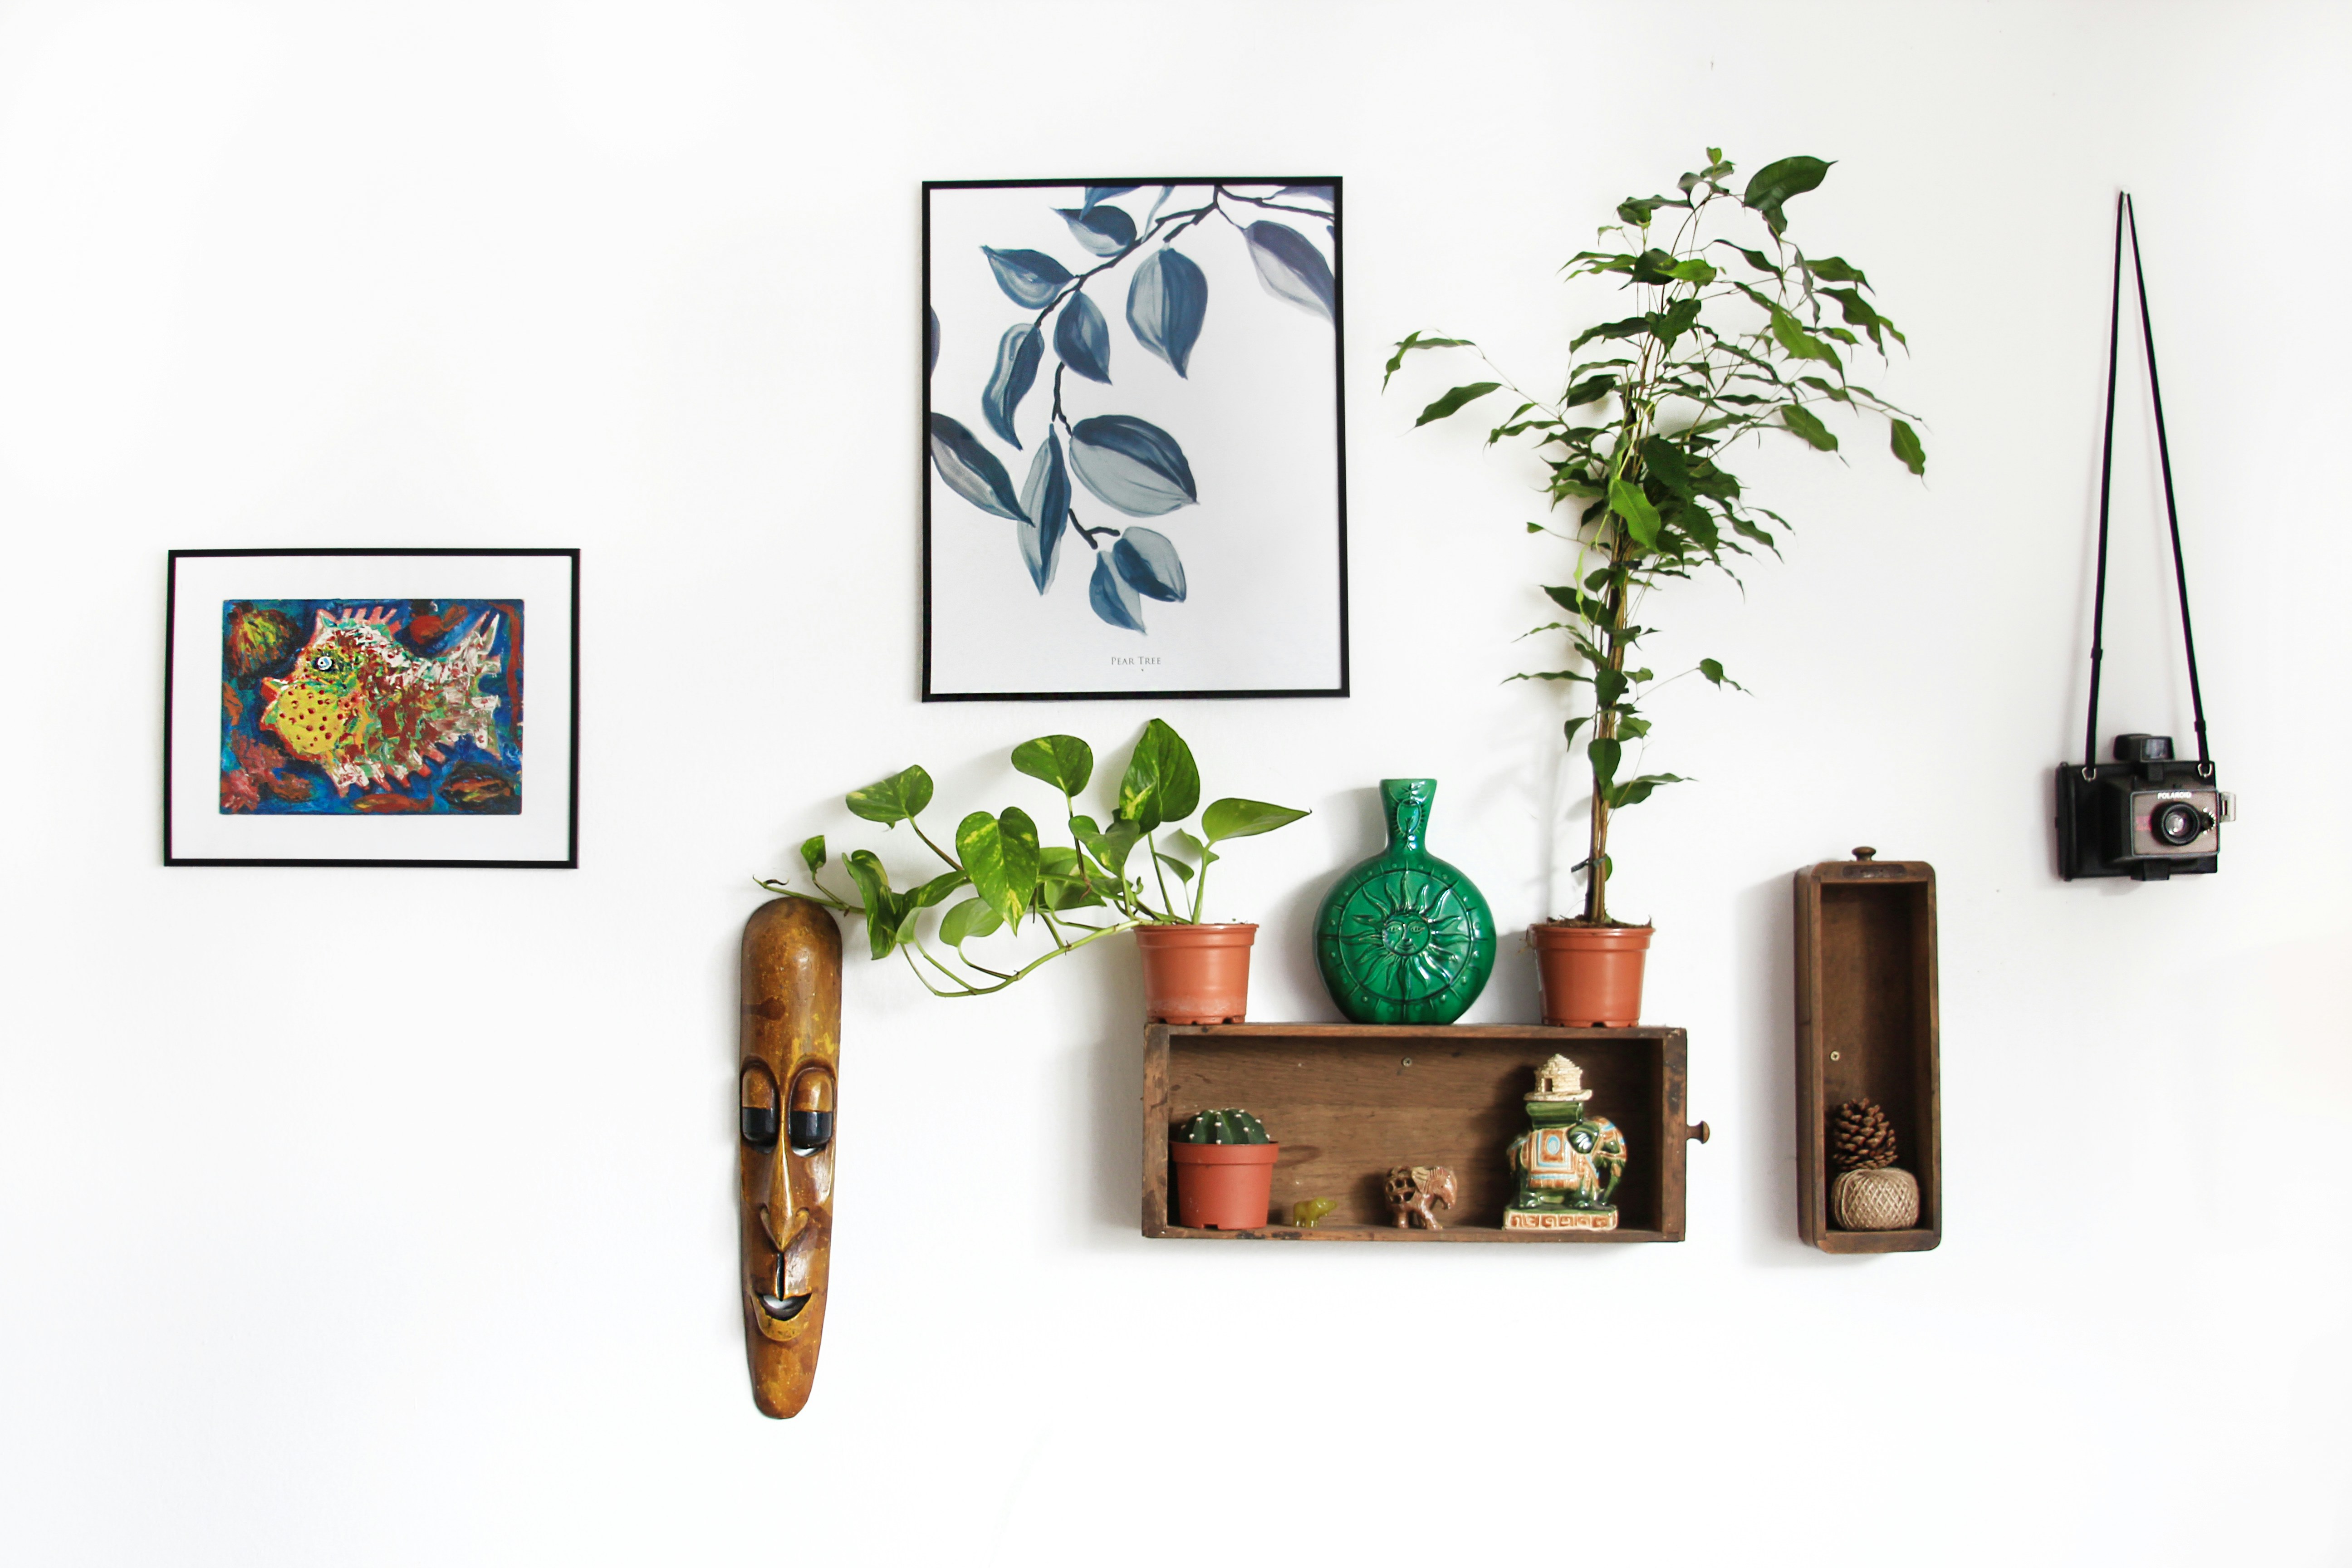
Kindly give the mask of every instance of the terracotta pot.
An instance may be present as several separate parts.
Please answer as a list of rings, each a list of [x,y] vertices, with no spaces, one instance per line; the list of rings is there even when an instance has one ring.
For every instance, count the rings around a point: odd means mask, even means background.
[[[1179,1225],[1190,1228],[1245,1229],[1265,1226],[1269,1220],[1271,1181],[1279,1144],[1198,1144],[1179,1142],[1171,1144],[1175,1170]]]
[[[1250,924],[1148,924],[1135,929],[1141,959],[1147,1017],[1151,1021],[1178,1024],[1211,1024],[1243,1021],[1245,1017],[1250,957],[1257,925]]]
[[[1549,922],[1530,928],[1538,964],[1543,994],[1543,1023],[1552,1026],[1627,1027],[1639,1023],[1646,952],[1654,934],[1652,927],[1591,927]]]

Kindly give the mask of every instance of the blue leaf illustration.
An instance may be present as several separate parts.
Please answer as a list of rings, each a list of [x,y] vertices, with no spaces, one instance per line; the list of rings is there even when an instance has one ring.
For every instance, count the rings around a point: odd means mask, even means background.
[[[1108,384],[1110,380],[1108,366],[1109,342],[1106,320],[1098,307],[1083,291],[1073,295],[1059,312],[1054,331],[1054,349],[1068,368],[1084,377]]]
[[[1021,553],[1039,593],[1044,595],[1053,579],[1070,510],[1070,483],[1060,443],[1049,424],[1047,446],[1036,453],[1021,498],[1025,517],[1018,531]]]
[[[1013,416],[1019,404],[1033,384],[1043,353],[1040,334],[1033,325],[1018,324],[1008,329],[1001,340],[994,368],[982,395],[982,410],[992,428],[1017,449],[1023,446],[1014,429]]]
[[[935,310],[926,306],[927,375],[935,371],[940,347],[940,323]]]
[[[1097,203],[1114,198],[1141,188],[1138,186],[1086,186],[1084,190],[1082,210],[1090,212]]]
[[[1034,309],[1045,306],[1073,276],[1055,258],[1039,251],[1025,249],[998,250],[983,245],[982,249],[1003,290],[1018,304]]]
[[[1181,377],[1188,374],[1189,358],[1203,324],[1208,290],[1205,274],[1188,256],[1165,247],[1146,259],[1137,269],[1127,297],[1127,320],[1138,341],[1170,364]]]
[[[1157,517],[1198,500],[1195,482],[1183,451],[1171,436],[1159,427],[1134,416],[1112,415],[1082,419],[1072,429],[1071,461],[1084,485],[1107,504],[1133,517]]]
[[[1130,215],[1117,206],[1104,206],[1055,210],[1063,217],[1079,244],[1095,256],[1113,255],[1133,245],[1137,228]]]
[[[1141,633],[1147,631],[1141,617],[1140,601],[1133,588],[1112,568],[1109,553],[1097,553],[1089,586],[1089,603],[1097,616],[1111,626]]]
[[[1128,529],[1108,554],[1118,574],[1142,596],[1166,602],[1182,602],[1187,593],[1185,574],[1174,544],[1162,534],[1141,526]]]
[[[934,413],[929,417],[930,454],[941,478],[957,494],[987,512],[1018,521],[1024,515],[1003,466],[966,426],[950,416]]]
[[[1263,284],[1272,294],[1335,321],[1335,283],[1329,266],[1312,244],[1291,227],[1267,220],[1252,223],[1245,232],[1251,256]]]

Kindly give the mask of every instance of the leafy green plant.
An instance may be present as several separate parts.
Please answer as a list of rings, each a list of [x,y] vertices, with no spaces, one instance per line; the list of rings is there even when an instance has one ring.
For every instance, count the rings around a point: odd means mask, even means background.
[[[1724,459],[1741,437],[1779,429],[1818,451],[1837,453],[1841,442],[1821,416],[1833,405],[1885,419],[1891,453],[1915,475],[1924,475],[1926,452],[1905,412],[1848,378],[1848,358],[1907,340],[1866,297],[1872,287],[1862,269],[1839,257],[1810,257],[1788,237],[1785,204],[1822,184],[1831,163],[1801,155],[1767,164],[1735,197],[1721,149],[1708,148],[1706,167],[1680,176],[1677,195],[1627,198],[1600,237],[1619,248],[1579,252],[1562,268],[1570,277],[1617,276],[1644,308],[1583,331],[1570,343],[1571,364],[1557,398],[1531,396],[1487,361],[1496,378],[1454,386],[1423,408],[1415,426],[1444,419],[1501,389],[1522,399],[1486,443],[1525,437],[1549,464],[1551,503],[1570,520],[1564,526],[1526,525],[1575,544],[1572,578],[1543,590],[1568,616],[1527,633],[1563,632],[1579,666],[1512,677],[1590,686],[1593,709],[1566,721],[1568,746],[1590,725],[1584,749],[1592,784],[1582,924],[1614,925],[1607,906],[1612,816],[1683,777],[1627,767],[1627,744],[1646,742],[1652,724],[1640,707],[1657,679],[1634,658],[1645,597],[1664,582],[1714,568],[1738,578],[1733,558],[1778,548],[1788,520],[1751,502]],[[1477,349],[1471,341],[1414,332],[1395,345],[1382,386],[1417,350]],[[1717,687],[1740,689],[1708,658],[1688,669]]]
[[[784,879],[760,879],[761,887],[865,918],[873,959],[900,952],[925,986],[941,996],[979,995],[1002,990],[1051,961],[1102,938],[1146,923],[1201,923],[1209,868],[1221,858],[1215,845],[1275,830],[1310,813],[1254,800],[1222,797],[1201,811],[1197,833],[1178,826],[1200,807],[1198,766],[1186,742],[1165,721],[1153,718],[1138,739],[1117,788],[1108,826],[1079,812],[1076,801],[1093,779],[1094,753],[1084,739],[1057,733],[1024,742],[1010,753],[1014,769],[1060,792],[1071,846],[1042,845],[1035,819],[1018,806],[967,814],[952,834],[953,852],[928,835],[918,818],[933,799],[933,780],[921,766],[911,766],[846,795],[851,813],[888,828],[903,823],[947,869],[899,890],[877,854],[861,847],[845,855],[842,868],[857,893],[854,901],[820,880],[830,858],[824,836],[810,837],[799,848],[813,890],[803,891]],[[1016,934],[1024,918],[1045,931],[1052,947],[1017,968],[994,968],[970,956],[966,944],[1008,928]],[[925,910],[941,910],[929,939],[920,929]],[[1143,870],[1129,873],[1137,850],[1144,851]]]

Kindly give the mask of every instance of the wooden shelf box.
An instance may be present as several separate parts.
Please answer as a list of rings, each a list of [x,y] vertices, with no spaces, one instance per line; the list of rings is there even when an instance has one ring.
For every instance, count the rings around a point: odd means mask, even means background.
[[[1852,862],[1824,862],[1795,874],[1795,1029],[1801,1234],[1805,1241],[1832,1254],[1932,1250],[1942,1229],[1936,901],[1934,869],[1925,862],[1876,862],[1865,849]],[[1839,1105],[1866,1097],[1883,1108],[1897,1137],[1897,1165],[1917,1178],[1921,1195],[1919,1224],[1912,1228],[1890,1231],[1842,1230],[1830,1218],[1827,1120]]]
[[[1149,1026],[1143,1089],[1142,1235],[1152,1237],[1424,1242],[1619,1243],[1680,1241],[1685,1236],[1686,1140],[1706,1140],[1707,1126],[1685,1123],[1686,1034],[1679,1028],[1589,1029],[1525,1026],[1242,1025]],[[1609,1232],[1503,1230],[1503,1211],[1516,1190],[1505,1150],[1528,1126],[1522,1103],[1541,1062],[1561,1051],[1581,1067],[1593,1113],[1612,1120],[1626,1137],[1630,1159],[1614,1197],[1619,1226]],[[1294,1201],[1328,1196],[1339,1206],[1312,1229],[1277,1223],[1239,1231],[1192,1229],[1171,1223],[1171,1129],[1202,1110],[1241,1107],[1259,1116],[1281,1150],[1273,1175],[1272,1215],[1286,1221]],[[1458,1180],[1457,1205],[1439,1211],[1444,1229],[1397,1229],[1385,1205],[1381,1184],[1389,1168],[1412,1164],[1450,1166]]]

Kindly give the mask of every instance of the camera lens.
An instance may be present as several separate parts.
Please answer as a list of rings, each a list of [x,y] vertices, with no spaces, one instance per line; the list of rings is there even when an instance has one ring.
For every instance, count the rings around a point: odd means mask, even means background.
[[[2181,847],[2192,842],[2207,829],[2212,820],[2189,802],[2175,801],[2159,805],[2150,816],[2150,833],[2159,842],[2170,847]]]

